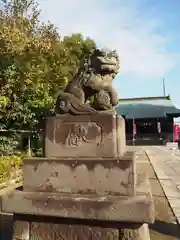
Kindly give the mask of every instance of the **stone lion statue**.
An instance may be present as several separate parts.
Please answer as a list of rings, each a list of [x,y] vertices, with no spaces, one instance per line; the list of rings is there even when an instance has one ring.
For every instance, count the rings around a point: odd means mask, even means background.
[[[115,77],[118,73],[120,68],[119,58],[116,51],[107,50],[103,49],[94,49],[89,55],[88,57],[84,59],[77,73],[73,79],[69,82],[64,91],[59,92],[56,103],[56,114],[62,114],[67,113],[75,115],[86,114],[91,114],[104,111],[111,110],[117,105],[118,101],[117,94],[115,90],[112,86],[112,82]]]

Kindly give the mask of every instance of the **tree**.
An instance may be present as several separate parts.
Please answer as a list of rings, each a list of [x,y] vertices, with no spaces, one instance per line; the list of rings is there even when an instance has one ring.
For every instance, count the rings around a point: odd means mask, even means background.
[[[67,83],[74,75],[79,65],[81,59],[95,47],[95,43],[90,39],[84,39],[81,34],[74,34],[70,36],[61,37],[56,27],[49,22],[45,24],[39,21],[40,12],[38,8],[38,4],[33,0],[10,0],[0,12],[0,97],[0,109],[1,127],[8,129],[27,129],[34,130],[39,128],[42,119],[53,114],[55,95],[60,88],[64,88]]]

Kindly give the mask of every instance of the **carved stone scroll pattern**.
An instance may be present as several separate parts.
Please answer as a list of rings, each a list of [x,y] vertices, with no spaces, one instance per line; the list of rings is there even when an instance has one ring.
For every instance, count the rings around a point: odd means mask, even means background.
[[[38,223],[34,222],[30,223],[21,221],[23,222],[16,222],[14,223],[14,227],[13,240],[75,240],[73,239],[82,240],[91,240],[89,239],[98,240],[135,240],[140,239],[139,237],[139,233],[138,229],[118,229],[95,227],[86,226],[78,225],[56,224],[50,223]]]
[[[117,229],[102,228],[98,227],[93,227],[78,225],[62,225],[38,223],[33,223],[31,228],[32,232],[31,239],[29,240],[76,240],[74,239],[81,240],[91,240],[89,239],[98,240],[118,240],[119,238],[119,230]]]

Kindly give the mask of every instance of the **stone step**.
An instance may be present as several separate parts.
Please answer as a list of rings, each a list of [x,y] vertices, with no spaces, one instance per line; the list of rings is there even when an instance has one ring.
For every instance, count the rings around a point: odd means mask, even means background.
[[[135,196],[104,196],[79,194],[64,194],[60,193],[40,192],[30,192],[20,191],[16,190],[2,197],[2,211],[8,213],[23,214],[38,215],[60,217],[73,218],[97,220],[103,220],[123,222],[144,223],[150,223],[154,222],[154,207],[151,192],[150,193],[149,183],[145,189],[144,185],[148,182],[146,178],[144,181],[139,181],[138,194]]]
[[[123,157],[116,159],[110,158],[106,158],[106,160],[102,160],[102,158],[90,158],[85,159],[68,158],[68,160],[64,158],[55,158],[57,159],[49,158],[34,158],[28,159],[24,161],[23,172],[23,187],[25,191],[55,192],[78,194],[88,194],[111,195],[119,196],[122,195],[127,196],[131,196],[135,195],[136,178],[135,171],[135,152],[127,152]]]

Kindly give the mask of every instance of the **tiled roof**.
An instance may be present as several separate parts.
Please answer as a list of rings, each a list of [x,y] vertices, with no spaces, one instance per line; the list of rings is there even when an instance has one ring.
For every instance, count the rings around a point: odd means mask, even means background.
[[[124,116],[129,119],[136,118],[161,118],[170,115],[174,117],[180,117],[180,109],[178,109],[173,105],[171,100],[169,96],[165,97],[156,97],[140,98],[124,99],[120,99],[119,102],[118,106],[116,108],[117,113]]]

